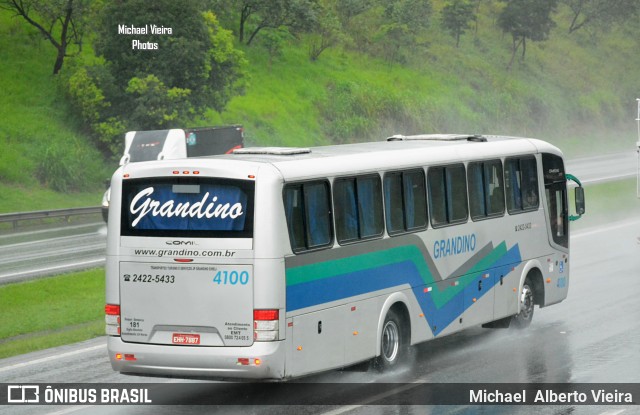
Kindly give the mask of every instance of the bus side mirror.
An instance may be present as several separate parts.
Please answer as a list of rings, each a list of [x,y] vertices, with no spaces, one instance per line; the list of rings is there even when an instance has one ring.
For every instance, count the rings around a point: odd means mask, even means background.
[[[586,211],[585,207],[585,203],[584,188],[581,186],[574,188],[575,192],[575,210],[578,215],[582,216],[585,212]]]
[[[584,189],[579,179],[572,175],[567,173],[566,175],[566,179],[574,182],[578,185],[576,186],[574,195],[576,216],[570,215],[568,219],[571,221],[579,220],[586,210],[585,205],[585,200]]]

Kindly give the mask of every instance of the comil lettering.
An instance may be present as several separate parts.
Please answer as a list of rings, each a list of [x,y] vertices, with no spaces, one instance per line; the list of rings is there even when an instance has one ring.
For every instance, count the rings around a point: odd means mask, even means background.
[[[217,204],[218,196],[213,196],[209,202],[210,192],[205,193],[201,201],[196,202],[192,204],[188,202],[180,203],[170,200],[163,203],[150,197],[154,191],[154,187],[148,187],[137,194],[133,199],[130,205],[130,211],[132,215],[137,215],[133,221],[131,226],[135,227],[141,219],[149,213],[153,216],[169,217],[196,218],[201,219],[205,217],[208,219],[215,218],[220,218],[224,219],[228,217],[235,219],[243,214],[243,208],[241,203],[229,204],[231,203]]]

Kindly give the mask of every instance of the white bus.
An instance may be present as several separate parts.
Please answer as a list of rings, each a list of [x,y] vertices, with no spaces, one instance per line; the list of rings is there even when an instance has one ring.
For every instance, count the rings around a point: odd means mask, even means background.
[[[109,212],[106,275],[106,325],[109,355],[113,369],[125,373],[191,377],[288,378],[372,360],[382,369],[397,365],[412,345],[482,324],[492,327],[529,325],[536,305],[543,308],[567,298],[570,265],[567,181],[561,152],[554,146],[536,139],[454,135],[393,136],[388,141],[309,148],[244,148],[230,155],[128,164],[117,170],[111,181],[113,209]],[[578,186],[576,212],[584,213],[584,194]]]

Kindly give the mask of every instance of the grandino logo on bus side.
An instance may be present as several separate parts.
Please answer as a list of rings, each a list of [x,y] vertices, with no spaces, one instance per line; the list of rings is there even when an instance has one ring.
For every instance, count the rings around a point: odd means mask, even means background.
[[[151,212],[151,216],[169,217],[196,218],[201,219],[205,217],[208,219],[215,218],[219,218],[223,219],[228,218],[235,219],[244,214],[242,203],[229,204],[231,203],[218,204],[218,196],[213,196],[210,200],[210,193],[206,192],[201,200],[192,204],[189,202],[177,203],[173,200],[168,200],[163,203],[152,198],[154,191],[154,187],[149,187],[139,192],[133,199],[129,208],[132,215],[137,215],[132,222],[132,226],[135,227],[141,219]]]

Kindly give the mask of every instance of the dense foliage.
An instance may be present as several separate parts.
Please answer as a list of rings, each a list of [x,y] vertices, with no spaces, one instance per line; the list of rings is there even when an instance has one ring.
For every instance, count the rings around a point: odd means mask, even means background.
[[[13,186],[36,187],[40,185],[61,191],[102,190],[101,182],[115,166],[101,159],[97,147],[108,157],[122,150],[123,135],[127,130],[243,123],[249,145],[306,145],[381,139],[393,133],[458,132],[532,135],[553,141],[572,154],[621,148],[623,140],[635,142],[632,118],[640,77],[638,3],[634,0],[607,2],[603,0],[400,0],[391,2],[380,0],[196,0],[187,2],[124,0],[87,2],[79,0],[0,0],[0,103],[0,111],[6,115],[0,125],[0,182]],[[67,38],[67,55],[58,75],[50,75],[60,50],[12,6],[29,5],[29,18],[50,23],[53,39],[61,39],[60,19],[74,21],[77,38]],[[118,34],[118,26],[134,27],[153,24],[173,29],[171,35],[151,36]],[[132,39],[159,44],[156,50],[132,50]]]
[[[167,0],[151,2],[140,0],[131,0],[121,3],[110,3],[104,7],[96,26],[95,52],[105,61],[89,66],[80,66],[69,77],[68,84],[71,101],[83,116],[91,131],[104,147],[115,153],[119,148],[122,130],[147,130],[179,127],[188,124],[193,117],[201,115],[210,108],[221,112],[232,97],[242,92],[245,61],[242,53],[234,48],[232,33],[220,26],[215,15],[211,11],[202,12],[202,4],[196,1],[184,3]],[[145,33],[128,36],[122,32],[130,28],[133,32],[144,29]]]

